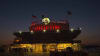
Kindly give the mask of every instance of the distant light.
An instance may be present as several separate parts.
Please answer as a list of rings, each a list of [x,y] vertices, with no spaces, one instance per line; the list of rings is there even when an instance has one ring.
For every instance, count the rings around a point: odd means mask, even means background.
[[[43,31],[44,32],[46,32],[45,28]]]
[[[20,34],[22,34],[22,31],[19,31]]]
[[[16,40],[14,41],[19,42],[21,40]]]
[[[81,30],[83,29],[79,27],[79,30]]]
[[[72,28],[69,30],[72,32],[75,30]]]
[[[30,31],[32,35],[34,32],[33,30]]]
[[[58,33],[61,31],[58,29],[55,31]]]

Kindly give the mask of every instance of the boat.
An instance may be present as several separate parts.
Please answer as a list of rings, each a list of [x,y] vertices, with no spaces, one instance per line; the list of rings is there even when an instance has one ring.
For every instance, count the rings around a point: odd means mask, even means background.
[[[81,28],[77,28],[77,29],[70,28],[68,20],[53,21],[49,19],[51,18],[46,17],[42,17],[41,20],[41,22],[37,22],[33,21],[31,25],[29,27],[29,31],[27,32],[17,31],[19,32],[14,32],[13,35],[17,37],[15,38],[13,43],[9,49],[13,54],[16,54],[16,52],[18,56],[20,56],[20,54],[24,56],[26,55],[29,56],[53,56],[53,52],[54,53],[58,52],[56,53],[66,52],[69,48],[73,50],[74,51],[80,51],[81,49],[81,40],[74,40],[81,32]]]

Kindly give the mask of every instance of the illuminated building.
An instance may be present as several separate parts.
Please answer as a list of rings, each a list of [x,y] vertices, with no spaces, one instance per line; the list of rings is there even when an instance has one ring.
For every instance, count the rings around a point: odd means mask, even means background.
[[[50,51],[57,51],[61,52],[62,51],[66,51],[67,48],[70,47],[75,51],[79,51],[81,49],[80,46],[81,41],[79,40],[74,40],[81,32],[81,30],[80,29],[76,29],[76,30],[71,28],[70,30],[68,21],[57,21],[59,22],[50,21],[50,19],[48,18],[43,18],[41,23],[32,22],[32,23],[29,28],[29,32],[21,32],[23,31],[16,32],[13,34],[17,37],[16,38],[13,45],[11,46],[11,50],[15,49],[20,48],[24,50],[23,52],[26,51],[24,52],[35,53],[50,53]]]

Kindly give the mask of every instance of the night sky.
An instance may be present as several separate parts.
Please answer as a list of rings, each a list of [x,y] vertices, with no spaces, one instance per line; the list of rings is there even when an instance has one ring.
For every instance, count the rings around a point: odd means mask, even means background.
[[[50,19],[60,20],[63,19],[67,19],[69,21],[70,25],[70,27],[71,27],[75,28],[80,27],[82,28],[82,32],[77,38],[78,40],[82,40],[83,42],[81,43],[86,44],[94,44],[99,45],[100,43],[100,1],[98,0],[58,0],[60,1],[56,0],[35,0],[37,1],[33,0],[0,0],[0,44],[8,44],[12,43],[12,42],[15,37],[14,35],[13,37],[13,32],[19,31],[20,30],[24,31],[28,31],[28,28],[30,24],[32,21],[33,20],[38,20],[32,18],[32,14],[36,15],[40,19],[42,18],[40,18],[42,14],[47,15],[45,16],[50,17]],[[72,11],[72,16],[67,16],[67,11],[70,11],[68,10]]]

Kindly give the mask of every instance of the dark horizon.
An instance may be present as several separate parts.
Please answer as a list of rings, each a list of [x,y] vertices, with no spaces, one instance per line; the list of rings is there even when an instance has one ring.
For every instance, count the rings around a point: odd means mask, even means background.
[[[4,0],[0,1],[0,44],[9,44],[13,42],[13,40],[15,37],[13,34],[13,32],[21,30],[24,31],[28,31],[28,28],[31,22],[33,21],[30,21],[35,19],[32,19],[32,14],[34,14],[39,17],[43,14],[44,14],[52,19],[58,20],[63,19],[67,19],[69,22],[71,27],[74,28],[80,27],[82,28],[82,32],[77,38],[78,40],[82,40],[82,44],[97,45],[99,45],[100,43],[100,32],[99,34],[100,30],[100,18],[99,20],[100,16],[99,17],[100,13],[100,1],[96,0],[95,1],[93,0],[83,0],[85,1],[75,0],[76,1],[70,0],[71,1],[67,0],[57,1],[58,0],[52,1],[54,0],[43,0],[45,1],[36,0],[32,1],[34,0],[26,1],[28,0]],[[67,15],[67,11],[70,11],[68,10],[72,11],[72,17],[68,16],[70,17],[65,16]]]

